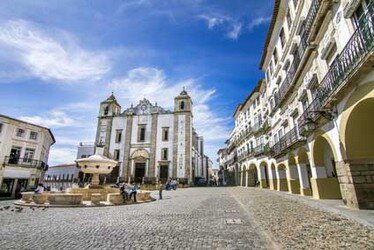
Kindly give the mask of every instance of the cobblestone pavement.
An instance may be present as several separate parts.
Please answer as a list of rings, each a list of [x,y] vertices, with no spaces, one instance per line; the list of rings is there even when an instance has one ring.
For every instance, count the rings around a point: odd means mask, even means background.
[[[254,188],[243,188],[237,187],[229,189],[230,191],[247,212],[258,221],[263,229],[284,249],[374,249],[374,228],[359,223],[341,215],[310,206],[305,203],[292,198],[287,198],[279,192]]]
[[[293,249],[374,249],[374,236],[373,229],[336,214],[313,208],[302,202],[286,198],[273,191],[250,188],[233,187],[235,188],[193,188],[164,192],[164,200],[143,204],[112,207],[88,208],[52,208],[44,210],[26,208],[19,213],[8,210],[0,211],[0,249],[6,249],[272,249],[276,248]],[[9,205],[11,201],[1,201],[0,208]]]
[[[0,211],[0,249],[254,249],[267,249],[272,248],[271,242],[257,229],[255,224],[230,193],[230,188],[191,188],[164,192],[164,200],[143,204],[112,207],[88,208],[50,208],[45,210],[25,208],[21,213],[7,211]],[[7,202],[0,202],[0,208],[11,203]]]

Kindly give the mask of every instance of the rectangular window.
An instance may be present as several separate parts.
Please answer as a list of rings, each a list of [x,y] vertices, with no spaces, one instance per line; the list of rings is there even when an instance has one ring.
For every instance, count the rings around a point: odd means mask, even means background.
[[[3,124],[0,123],[0,134],[2,132]]]
[[[138,130],[138,142],[144,142],[145,140],[146,129],[145,125],[139,125]]]
[[[288,29],[291,30],[292,20],[290,13],[290,11],[289,9],[286,16],[288,27]]]
[[[280,38],[282,49],[284,46],[286,41],[284,29],[282,28],[281,32],[280,33]]]
[[[166,128],[162,128],[162,141],[168,141],[169,139],[169,128],[165,127]]]
[[[37,132],[31,131],[30,134],[30,139],[33,140],[37,140],[38,134]]]
[[[17,137],[24,137],[25,133],[25,130],[23,129],[19,129],[21,128],[17,129],[17,135],[16,133]]]
[[[116,135],[115,142],[117,143],[121,142],[122,134],[122,130],[116,130]]]
[[[35,153],[35,149],[26,148],[25,151],[24,158],[24,162],[31,162],[31,161],[33,158]]]
[[[118,161],[120,157],[120,150],[116,150],[118,149],[114,150],[114,160],[117,160]]]
[[[161,155],[162,160],[168,160],[168,149],[167,148],[163,148],[162,151],[162,157]]]
[[[274,61],[274,65],[277,65],[278,59],[277,49],[275,47],[273,54]]]

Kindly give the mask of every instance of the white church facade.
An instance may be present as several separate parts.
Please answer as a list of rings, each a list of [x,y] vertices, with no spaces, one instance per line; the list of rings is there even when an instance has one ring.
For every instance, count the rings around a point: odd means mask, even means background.
[[[113,94],[100,104],[96,137],[95,143],[97,147],[102,147],[101,151],[107,156],[118,161],[118,179],[122,181],[155,183],[157,180],[165,181],[170,178],[177,179],[181,182],[192,183],[194,179],[198,174],[196,170],[199,165],[193,164],[197,150],[193,148],[193,142],[194,134],[193,123],[192,102],[191,98],[184,89],[178,96],[174,98],[174,110],[170,111],[150,102],[146,99],[140,100],[136,106],[133,105],[122,112],[121,108]],[[198,154],[203,152],[198,150]]]

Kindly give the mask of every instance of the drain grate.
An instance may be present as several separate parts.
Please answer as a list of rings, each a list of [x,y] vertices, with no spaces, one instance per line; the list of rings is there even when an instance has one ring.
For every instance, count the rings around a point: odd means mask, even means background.
[[[240,219],[225,219],[225,224],[230,225],[236,225],[243,224],[242,220]]]

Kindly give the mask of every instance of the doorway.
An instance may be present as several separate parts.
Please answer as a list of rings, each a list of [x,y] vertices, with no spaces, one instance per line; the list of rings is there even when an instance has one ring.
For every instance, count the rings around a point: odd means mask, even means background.
[[[167,165],[161,165],[160,168],[160,179],[162,183],[163,181],[163,183],[167,181],[165,180],[167,180],[169,176],[168,174],[169,170],[169,166]]]
[[[18,161],[20,157],[21,151],[21,147],[12,147],[10,154],[9,161],[10,164],[18,164]]]
[[[145,175],[145,168],[146,164],[144,163],[135,163],[135,182],[140,183],[142,182],[143,178]]]

